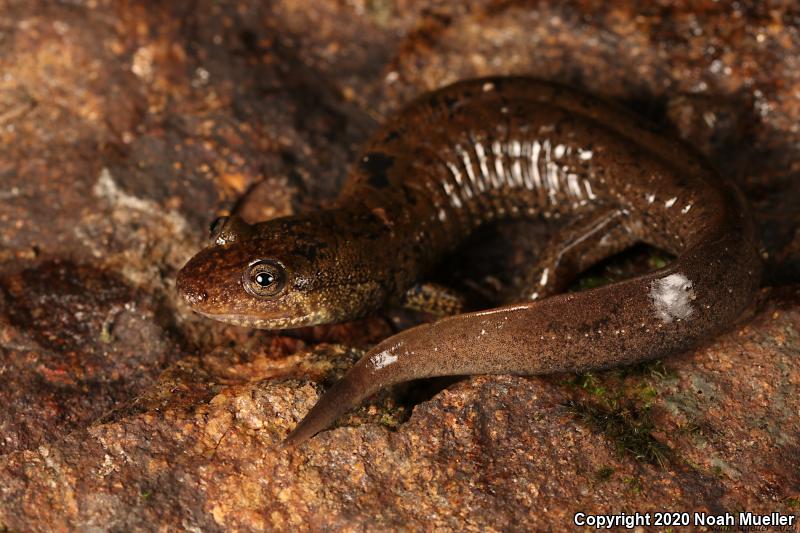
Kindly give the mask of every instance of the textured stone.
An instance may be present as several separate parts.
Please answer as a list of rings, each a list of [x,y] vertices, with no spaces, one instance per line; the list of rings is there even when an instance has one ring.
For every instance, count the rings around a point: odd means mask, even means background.
[[[791,509],[800,482],[797,443],[800,435],[798,387],[800,340],[800,291],[793,289],[764,295],[751,321],[732,330],[707,347],[664,362],[577,378],[476,377],[460,382],[417,407],[409,420],[399,426],[386,420],[387,400],[365,407],[343,427],[325,432],[292,453],[278,447],[280,440],[314,402],[322,390],[303,379],[264,377],[275,375],[326,375],[332,363],[345,367],[359,355],[325,347],[265,364],[247,383],[221,386],[212,372],[192,384],[193,391],[216,383],[217,392],[190,402],[165,403],[72,433],[63,440],[0,458],[1,522],[14,529],[45,528],[55,516],[66,530],[97,526],[143,527],[156,522],[211,530],[314,527],[424,528],[469,529],[550,528],[570,522],[573,512],[613,512],[621,508],[652,512],[664,508],[702,511]],[[180,382],[166,373],[161,388],[180,396]]]
[[[798,511],[800,499],[800,190],[800,13],[795,6],[748,2],[528,2],[243,0],[154,2],[0,0],[0,528],[16,531],[87,530],[323,530],[562,530],[576,511]],[[529,378],[504,376],[425,381],[386,390],[299,449],[289,452],[277,445],[329,385],[373,343],[422,318],[392,313],[348,324],[279,333],[243,330],[194,317],[174,295],[174,273],[204,242],[210,220],[234,210],[253,220],[314,209],[332,203],[356,151],[382,118],[422,91],[468,76],[518,72],[571,83],[619,101],[685,138],[742,187],[752,202],[764,244],[765,288],[742,320],[717,339],[668,360],[588,375]],[[443,270],[490,301],[508,292],[542,241],[542,228],[523,222],[485,231]],[[576,289],[652,267],[663,259],[647,249],[595,269]]]

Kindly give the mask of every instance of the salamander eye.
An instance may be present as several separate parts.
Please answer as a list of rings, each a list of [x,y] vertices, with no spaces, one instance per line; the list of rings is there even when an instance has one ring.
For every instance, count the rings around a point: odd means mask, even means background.
[[[270,260],[259,260],[250,264],[244,273],[243,280],[243,284],[246,291],[252,295],[258,297],[273,297],[279,294],[283,290],[286,285],[286,272],[283,266],[276,261]]]

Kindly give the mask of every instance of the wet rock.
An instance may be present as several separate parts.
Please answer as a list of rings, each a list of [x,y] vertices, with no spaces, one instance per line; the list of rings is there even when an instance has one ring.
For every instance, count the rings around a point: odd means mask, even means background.
[[[375,402],[345,426],[325,432],[293,452],[279,448],[280,441],[318,398],[322,388],[303,378],[272,379],[257,371],[249,382],[227,385],[195,402],[168,403],[73,433],[60,442],[6,455],[0,462],[0,522],[14,529],[45,529],[54,519],[68,529],[114,524],[127,529],[154,522],[213,530],[315,527],[342,528],[367,523],[376,528],[559,528],[577,512],[613,512],[623,506],[645,512],[668,508],[715,512],[735,509],[792,511],[798,483],[798,399],[796,393],[800,347],[800,292],[794,289],[765,295],[751,322],[740,326],[700,350],[669,360],[590,376],[556,376],[545,379],[501,376],[469,378],[417,406],[408,422],[395,426],[374,418]],[[355,360],[340,349],[326,348],[274,363],[285,375],[316,374],[319,368]],[[657,444],[661,459],[641,461],[641,451]],[[194,386],[209,385],[207,376]]]
[[[563,529],[575,512],[743,510],[798,512],[800,301],[800,218],[798,191],[800,16],[793,7],[752,2],[716,3],[458,2],[205,1],[193,2],[52,2],[0,1],[0,341],[0,530],[164,529]],[[205,243],[209,221],[233,211],[253,220],[331,205],[361,144],[383,117],[423,90],[468,76],[520,72],[571,83],[617,100],[688,140],[742,187],[752,203],[764,243],[767,287],[748,313],[729,332],[691,352],[659,362],[588,375],[535,378],[496,376],[417,383],[386,390],[295,451],[281,450],[279,442],[320,396],[370,345],[393,332],[389,316],[277,334],[217,324],[193,315],[173,293],[175,271]],[[543,237],[520,223],[487,231],[456,265],[478,265],[477,269],[457,269],[455,277],[490,300],[507,293]],[[642,250],[587,276],[576,289],[656,266],[662,257]]]
[[[0,397],[4,406],[0,413],[0,453],[35,447],[47,441],[55,441],[72,430],[84,427],[106,412],[127,402],[151,386],[160,372],[180,354],[179,344],[166,328],[170,321],[153,297],[128,287],[119,277],[89,266],[62,262],[46,262],[0,278]]]

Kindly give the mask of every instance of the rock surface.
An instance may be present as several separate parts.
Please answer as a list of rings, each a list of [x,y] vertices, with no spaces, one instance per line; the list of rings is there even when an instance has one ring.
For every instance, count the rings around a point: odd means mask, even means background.
[[[0,0],[0,475],[0,531],[140,529],[247,530],[346,529],[528,530],[569,528],[575,512],[709,511],[800,512],[800,163],[800,9],[760,3],[559,2],[337,1],[46,1]],[[257,220],[326,206],[334,199],[356,150],[385,115],[419,92],[461,78],[496,73],[525,73],[571,83],[614,98],[687,139],[741,185],[751,199],[764,242],[765,288],[746,316],[727,333],[692,352],[659,362],[589,375],[534,378],[499,376],[412,384],[385,392],[294,452],[276,446],[319,396],[367,347],[393,330],[382,316],[343,325],[276,334],[226,326],[194,317],[174,295],[174,273],[204,242],[208,221],[231,210]],[[532,247],[527,225],[498,229],[518,251]],[[510,277],[487,282],[483,272],[463,272],[487,286],[514,282]],[[497,264],[525,265],[525,253],[498,258]]]

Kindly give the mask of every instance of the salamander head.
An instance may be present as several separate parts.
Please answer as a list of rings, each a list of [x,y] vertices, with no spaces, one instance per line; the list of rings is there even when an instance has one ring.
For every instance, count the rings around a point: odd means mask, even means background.
[[[370,244],[347,236],[346,231],[353,221],[334,211],[324,211],[311,216],[281,218],[250,226],[237,217],[223,217],[212,224],[212,245],[195,255],[178,273],[177,289],[195,311],[210,318],[242,326],[269,329],[282,329],[343,321],[359,317],[380,307],[386,297],[386,291],[370,265]]]

